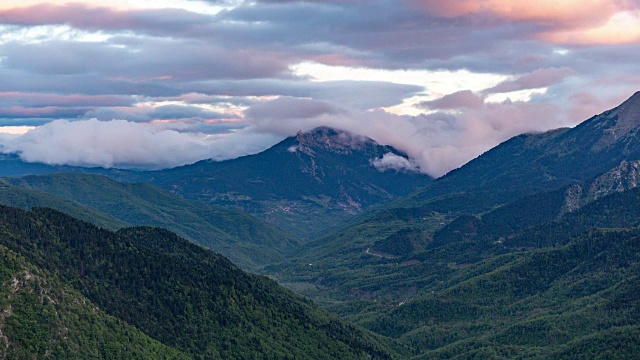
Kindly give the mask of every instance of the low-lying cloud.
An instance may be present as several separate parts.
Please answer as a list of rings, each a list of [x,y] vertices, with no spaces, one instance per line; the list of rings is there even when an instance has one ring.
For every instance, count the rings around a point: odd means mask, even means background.
[[[438,177],[460,166],[510,138],[523,133],[540,132],[565,126],[571,126],[593,114],[577,119],[573,117],[584,104],[576,100],[559,104],[550,102],[522,101],[513,101],[509,100],[499,103],[486,102],[482,96],[468,91],[445,96],[441,101],[423,103],[426,108],[437,111],[427,115],[411,116],[396,115],[381,110],[367,111],[343,111],[336,114],[323,114],[319,116],[302,118],[285,121],[268,118],[249,119],[251,125],[245,131],[273,133],[283,136],[293,135],[298,131],[308,131],[319,126],[328,126],[371,138],[381,144],[392,146],[410,156],[409,164],[404,163],[404,168],[418,168],[421,172]],[[389,157],[377,162],[378,167],[391,166],[392,162],[398,168],[402,167],[400,159]]]
[[[371,160],[371,164],[377,169],[382,172],[390,170],[398,171],[402,171],[419,172],[419,166],[411,160],[393,153],[386,153],[380,158],[376,158]]]
[[[123,120],[101,121],[92,119],[80,121],[57,120],[44,125],[19,136],[0,136],[0,150],[5,153],[18,153],[24,161],[38,162],[54,165],[97,166],[107,168],[115,167],[152,169],[173,167],[211,158],[217,160],[223,160],[236,157],[240,154],[249,154],[261,151],[277,140],[274,136],[267,134],[246,134],[240,139],[233,134],[213,136],[209,135],[179,132],[148,124],[141,124]]]
[[[85,166],[146,168],[151,169],[173,167],[205,159],[224,160],[259,152],[300,131],[309,131],[320,126],[327,126],[370,138],[383,145],[390,145],[408,155],[408,159],[391,153],[372,161],[372,165],[381,171],[392,170],[418,171],[438,177],[458,167],[511,137],[528,132],[539,132],[564,126],[570,126],[596,113],[597,109],[615,106],[620,99],[601,100],[596,107],[588,108],[584,105],[592,100],[586,93],[559,103],[543,101],[506,101],[499,103],[487,102],[482,95],[467,90],[448,95],[436,101],[424,102],[421,106],[432,113],[415,116],[397,115],[381,110],[364,111],[313,100],[286,98],[256,104],[246,109],[241,128],[218,134],[195,133],[192,128],[180,129],[180,123],[140,123],[122,120],[100,121],[96,119],[72,121],[60,120],[46,124],[20,136],[0,136],[0,151],[19,153],[24,161]]]
[[[381,144],[392,146],[406,154],[408,159],[391,153],[371,161],[378,170],[417,171],[438,177],[458,167],[511,137],[528,132],[538,132],[574,124],[619,103],[619,98],[601,99],[593,106],[594,99],[587,92],[560,102],[536,101],[536,95],[529,101],[488,102],[483,94],[469,91],[459,91],[436,100],[420,103],[427,113],[416,116],[397,115],[379,109],[366,111],[356,108],[342,108],[332,103],[300,98],[282,98],[266,102],[255,103],[245,110],[237,129],[218,134],[198,133],[203,125],[192,126],[183,122],[159,122],[143,123],[121,120],[102,121],[95,119],[73,121],[57,120],[37,128],[23,135],[0,137],[0,151],[19,153],[25,161],[53,164],[111,167],[164,168],[177,166],[205,159],[224,160],[259,152],[300,131],[309,131],[317,127],[326,126],[371,138]],[[179,107],[166,107],[166,112],[184,111]]]

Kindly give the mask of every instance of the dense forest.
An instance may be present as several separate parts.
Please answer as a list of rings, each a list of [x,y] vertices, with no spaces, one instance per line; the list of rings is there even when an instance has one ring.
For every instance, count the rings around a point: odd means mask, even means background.
[[[577,353],[592,358],[633,358],[640,350],[640,312],[638,280],[640,273],[640,213],[638,207],[640,188],[617,192],[590,202],[571,212],[564,211],[567,187],[558,190],[527,196],[483,214],[461,215],[430,234],[428,225],[416,225],[397,232],[384,232],[376,221],[362,223],[357,229],[361,243],[338,255],[343,249],[309,248],[305,251],[328,251],[309,266],[302,261],[270,266],[267,270],[279,274],[281,281],[322,303],[343,316],[375,332],[398,340],[421,354],[417,358],[493,357],[510,358],[565,358]],[[345,229],[341,236],[354,233],[354,229]]]
[[[351,213],[329,230],[324,217],[320,232],[308,227],[297,232],[317,238],[299,238],[237,210],[199,203],[203,199],[216,202],[201,184],[213,181],[204,169],[219,166],[205,161],[173,173],[188,200],[148,184],[121,183],[103,176],[75,174],[32,176],[0,180],[0,201],[29,210],[0,206],[0,271],[1,289],[0,346],[6,358],[89,357],[288,359],[576,358],[635,359],[640,352],[640,163],[636,132],[640,119],[627,109],[640,108],[638,94],[620,107],[596,116],[573,129],[562,129],[540,134],[525,134],[511,139],[408,196],[356,215]],[[305,140],[310,147],[293,164],[291,170],[328,152],[328,158],[340,158],[345,167],[372,165],[362,159],[349,159],[350,149],[331,137],[339,133],[324,130]],[[304,201],[317,202],[305,172],[296,188],[304,190]],[[356,173],[350,172],[360,198],[373,188]],[[253,182],[247,185],[256,199],[280,202]],[[636,127],[617,140],[608,136],[619,123]],[[243,267],[263,275],[248,274],[212,249],[226,252]],[[340,180],[341,167],[324,169],[324,179]],[[269,156],[293,156],[288,147],[279,146]],[[188,173],[195,169],[204,182],[190,185]],[[388,186],[395,176],[374,178]],[[307,213],[298,224],[313,224]],[[327,184],[335,197],[342,190]],[[300,194],[286,194],[287,202]]]
[[[146,341],[155,346],[167,345],[193,358],[250,359],[260,356],[272,359],[291,358],[391,358],[391,351],[381,338],[342,321],[308,301],[279,286],[273,280],[241,271],[226,258],[191,243],[166,230],[148,227],[128,228],[115,233],[75,219],[54,210],[43,208],[26,211],[8,207],[0,207],[0,244],[46,273],[52,273],[66,286],[74,289],[107,314],[118,320],[117,324],[129,324],[148,336]],[[4,291],[11,282],[9,274],[3,285]],[[50,326],[36,320],[37,326],[46,329]],[[35,349],[33,345],[25,344],[27,349]],[[42,292],[36,289],[31,295]],[[39,304],[23,304],[32,307]],[[57,288],[51,291],[65,291]]]

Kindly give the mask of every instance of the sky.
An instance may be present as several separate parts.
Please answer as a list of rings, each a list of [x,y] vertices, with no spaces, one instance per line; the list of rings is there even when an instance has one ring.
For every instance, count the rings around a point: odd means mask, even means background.
[[[391,156],[373,161],[381,170],[405,168],[438,177],[515,135],[574,125],[617,105],[640,89],[640,0],[465,0],[451,1],[429,0],[308,0],[220,0],[8,1],[0,1],[0,152],[19,154],[25,161],[86,166],[156,168],[174,167],[204,159],[224,160],[259,152],[289,136],[323,125],[366,136],[405,152],[409,158]]]

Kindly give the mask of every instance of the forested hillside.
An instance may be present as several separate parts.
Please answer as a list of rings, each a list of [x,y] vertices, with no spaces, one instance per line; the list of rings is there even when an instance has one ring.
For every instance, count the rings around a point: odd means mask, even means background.
[[[578,355],[585,358],[612,358],[633,359],[640,351],[640,282],[640,232],[636,230],[603,231],[598,230],[580,234],[570,239],[568,244],[557,247],[491,258],[458,271],[429,287],[431,291],[413,297],[405,303],[377,311],[369,317],[359,316],[359,322],[378,333],[397,338],[425,352],[418,358],[488,357],[497,356],[505,358],[564,358]]]
[[[79,174],[53,174],[18,178],[6,178],[4,182],[16,185],[6,189],[6,196],[0,196],[0,203],[28,209],[34,206],[51,207],[85,219],[113,230],[132,225],[146,225],[166,228],[196,243],[222,253],[246,269],[253,269],[260,265],[284,259],[283,255],[297,248],[301,240],[271,225],[240,211],[206,205],[195,201],[186,200],[154,186],[142,183],[126,183],[118,182],[103,176]],[[81,207],[84,211],[75,210],[69,206]],[[25,196],[16,198],[16,193],[25,193]],[[110,218],[110,223],[100,218]],[[51,194],[45,198],[43,192]],[[41,201],[34,202],[35,197]]]
[[[7,359],[50,358],[60,359],[119,358],[190,359],[187,355],[152,339],[134,327],[106,313],[76,290],[67,285],[49,272],[36,267],[21,256],[4,246],[0,246],[0,358]]]
[[[116,234],[49,209],[36,209],[30,212],[8,207],[0,207],[0,243],[38,267],[57,276],[107,313],[133,326],[158,341],[196,358],[252,358],[258,355],[270,358],[390,358],[389,350],[379,338],[339,319],[264,277],[244,273],[225,258],[210,251],[192,244],[165,230],[147,227],[123,229]]]
[[[528,196],[484,214],[461,216],[432,235],[417,228],[386,234],[375,233],[376,227],[369,228],[369,241],[350,248],[342,247],[334,253],[265,269],[279,274],[288,285],[315,298],[344,316],[376,332],[396,339],[419,350],[424,358],[480,357],[523,358],[563,358],[575,352],[593,357],[634,358],[640,343],[637,299],[628,296],[640,292],[636,285],[640,271],[640,236],[639,187],[612,193],[566,213],[566,201],[577,199],[567,187],[559,190]],[[618,350],[611,352],[611,346],[619,346]],[[336,254],[347,249],[349,253]]]

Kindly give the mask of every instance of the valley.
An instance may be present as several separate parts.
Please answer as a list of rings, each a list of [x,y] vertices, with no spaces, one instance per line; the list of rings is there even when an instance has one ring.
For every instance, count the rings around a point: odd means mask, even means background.
[[[321,128],[287,139],[264,152],[225,162],[205,161],[178,168],[153,172],[22,165],[11,156],[0,184],[0,245],[3,292],[0,304],[8,315],[0,324],[0,343],[12,356],[58,351],[62,354],[76,354],[89,342],[116,342],[128,333],[137,350],[113,345],[112,353],[140,351],[143,357],[162,352],[169,358],[328,358],[422,359],[443,358],[567,358],[574,354],[606,358],[615,347],[615,358],[632,358],[640,349],[639,277],[640,273],[640,145],[636,135],[640,125],[640,92],[618,107],[589,119],[574,128],[516,136],[437,180],[408,170],[377,169],[372,162],[388,153],[407,156],[392,148],[339,130]],[[74,332],[87,326],[69,314],[84,314],[93,307],[94,339]],[[22,334],[13,321],[38,323],[37,334]],[[60,338],[62,326],[72,335]],[[107,335],[103,327],[116,329]]]
[[[103,0],[0,0],[0,360],[102,359],[281,360],[477,360],[640,360],[640,0],[607,1],[433,0]]]

